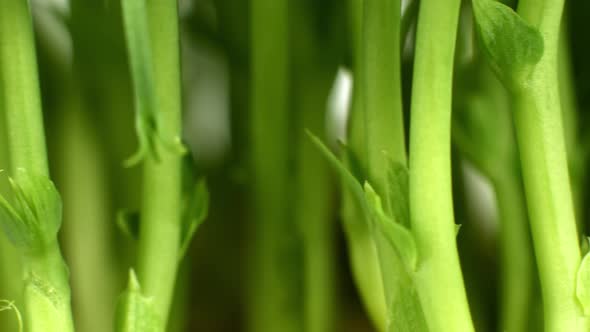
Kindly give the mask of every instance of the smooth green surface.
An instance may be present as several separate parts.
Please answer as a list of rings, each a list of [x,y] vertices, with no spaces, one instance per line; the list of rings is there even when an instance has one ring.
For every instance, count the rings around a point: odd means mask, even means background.
[[[410,177],[409,182],[411,223],[417,244],[420,261],[415,279],[422,306],[431,332],[448,331],[473,331],[457,250],[451,186],[451,102],[454,52],[460,4],[458,0],[441,1],[437,0],[421,0],[419,12],[416,41],[411,109],[410,148]]]
[[[336,287],[335,262],[334,223],[332,217],[333,194],[332,178],[325,160],[305,135],[303,127],[320,133],[325,129],[326,107],[325,101],[330,81],[318,76],[323,74],[318,70],[313,72],[302,69],[303,73],[299,78],[299,85],[294,89],[299,97],[295,103],[298,116],[298,124],[297,179],[295,187],[297,191],[297,223],[302,233],[302,242],[304,253],[304,307],[305,331],[314,332],[326,332],[333,331],[336,316],[335,309],[336,305],[335,296]]]
[[[401,52],[400,48],[401,30],[401,2],[397,0],[365,0],[364,9],[362,40],[362,63],[363,69],[359,75],[364,75],[361,82],[363,112],[366,129],[368,161],[364,161],[368,167],[368,177],[375,185],[378,192],[382,192],[387,181],[388,161],[383,152],[402,164],[406,164],[405,138],[403,120],[401,92]]]
[[[250,300],[248,310],[248,330],[252,332],[271,332],[275,331],[296,332],[303,331],[301,274],[302,254],[300,250],[299,234],[290,211],[291,200],[294,193],[290,190],[289,169],[291,147],[289,137],[290,122],[289,109],[289,29],[290,18],[288,0],[253,0],[250,5],[250,62],[251,78],[249,126],[250,134],[250,164],[252,172],[252,228],[254,232],[252,240],[252,262],[250,266]]]
[[[534,269],[532,247],[526,211],[526,204],[519,174],[508,172],[506,178],[495,180],[494,185],[500,221],[500,256],[502,269],[500,277],[501,281],[501,288],[500,303],[501,317],[500,325],[504,331],[525,331],[528,325],[533,291],[533,277],[536,270]]]

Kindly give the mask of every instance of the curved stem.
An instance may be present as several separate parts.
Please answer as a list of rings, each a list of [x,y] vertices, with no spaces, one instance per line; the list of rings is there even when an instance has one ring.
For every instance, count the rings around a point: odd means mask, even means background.
[[[519,2],[518,13],[541,31],[544,41],[544,54],[520,90],[514,92],[515,109],[515,123],[520,152],[525,188],[534,244],[540,276],[544,307],[545,331],[584,331],[586,327],[575,297],[576,275],[581,258],[568,170],[558,83],[558,46],[563,0],[545,0],[541,5],[537,1],[523,0]]]
[[[576,275],[581,259],[568,174],[565,147],[561,125],[557,92],[544,83],[544,88],[538,86],[515,97],[516,106],[515,119],[528,207],[543,296],[546,331],[580,331],[581,317],[575,297],[575,285]]]
[[[412,229],[415,235],[420,259],[420,264],[415,278],[420,298],[430,331],[474,331],[471,319],[458,257],[453,209],[451,183],[451,101],[454,52],[460,5],[459,0],[421,0],[418,20],[412,98],[412,112],[410,138],[410,206]]]

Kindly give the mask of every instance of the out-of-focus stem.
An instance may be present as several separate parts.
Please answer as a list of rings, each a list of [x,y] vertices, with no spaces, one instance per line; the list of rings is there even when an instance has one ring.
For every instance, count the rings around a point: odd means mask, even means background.
[[[356,202],[354,197],[348,192],[344,190],[342,200],[343,200],[342,215],[349,252],[349,256],[353,277],[361,299],[369,317],[378,331],[385,331],[387,317],[384,293],[379,263],[376,248],[364,218],[363,212]],[[352,27],[353,47],[353,69],[354,85],[351,111],[348,128],[348,145],[359,161],[368,160],[366,125],[363,110],[362,92],[363,78],[362,56],[363,51],[362,42],[364,0],[350,0],[349,13]],[[359,165],[365,172],[366,165]],[[344,160],[350,165],[353,160]]]
[[[288,97],[290,76],[289,71],[289,8],[287,0],[253,0],[250,7],[251,21],[251,105],[250,122],[251,156],[254,222],[253,248],[250,296],[252,302],[249,308],[249,330],[253,332],[272,332],[276,331],[295,332],[304,330],[302,321],[301,264],[300,240],[297,233],[297,228],[290,212],[290,202],[289,159],[291,148],[289,142],[289,108]]]
[[[500,304],[500,331],[527,331],[532,297],[533,276],[534,272],[532,247],[528,225],[528,221],[520,174],[516,168],[506,171],[506,177],[494,180],[494,185],[500,220],[500,256],[501,272],[500,279],[501,283]]]

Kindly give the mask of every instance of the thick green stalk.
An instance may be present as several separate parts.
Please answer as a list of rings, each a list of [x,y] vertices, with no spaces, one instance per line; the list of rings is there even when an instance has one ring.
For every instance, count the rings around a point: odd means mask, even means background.
[[[16,170],[21,168],[31,173],[48,177],[49,173],[47,160],[34,41],[30,11],[26,0],[0,2],[0,75],[2,90],[3,108],[6,119],[12,173],[16,176]],[[25,288],[24,298],[25,304],[25,322],[27,331],[35,332],[48,331],[73,331],[73,323],[71,314],[70,293],[67,268],[61,255],[57,239],[38,250],[27,251],[23,256],[23,265]]]
[[[524,195],[522,191],[521,179],[518,171],[515,168],[513,172],[507,171],[507,176],[494,180],[494,186],[501,225],[500,230],[501,287],[500,300],[500,331],[526,331],[529,322],[530,308],[532,297],[532,283],[534,271],[532,249],[529,232]]]
[[[539,62],[532,68],[530,73],[514,93],[515,111],[515,123],[520,151],[524,182],[534,244],[540,276],[544,307],[545,331],[586,331],[586,326],[575,296],[576,276],[581,258],[571,191],[569,179],[558,83],[558,42],[563,4],[563,0],[544,0],[542,6],[536,1],[523,0],[519,2],[518,12],[527,21],[538,28],[544,40],[544,52]]]
[[[249,318],[249,330],[255,332],[269,332],[274,331],[297,332],[303,330],[301,315],[302,304],[301,285],[301,256],[296,227],[289,211],[290,202],[289,159],[290,152],[289,137],[289,111],[288,96],[290,76],[288,71],[289,65],[288,40],[289,8],[287,0],[252,0],[251,5],[251,72],[252,78],[250,128],[253,184],[254,240],[250,296],[252,301]]]
[[[143,165],[143,187],[141,207],[142,224],[140,230],[138,249],[138,278],[144,294],[153,297],[155,308],[163,325],[158,329],[164,331],[171,304],[179,261],[179,256],[182,206],[181,201],[181,164],[182,156],[176,152],[161,147],[160,161],[147,157]],[[173,0],[164,1],[156,0],[146,0],[153,66],[153,77],[157,100],[157,111],[160,115],[161,125],[160,132],[163,137],[181,137],[181,85],[177,2]]]
[[[451,139],[451,103],[454,53],[460,1],[422,0],[420,4],[415,51],[414,76],[411,108],[412,112],[410,136],[410,208],[412,227],[416,240],[420,262],[415,278],[420,298],[430,331],[473,331],[457,250],[452,195],[450,143]]]

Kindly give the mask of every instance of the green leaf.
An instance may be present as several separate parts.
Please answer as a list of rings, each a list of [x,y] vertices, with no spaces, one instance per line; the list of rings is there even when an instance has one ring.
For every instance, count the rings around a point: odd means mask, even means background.
[[[140,213],[137,211],[132,211],[124,209],[117,212],[116,222],[118,227],[122,233],[134,240],[136,240],[139,238],[140,226]]]
[[[0,226],[14,245],[25,250],[33,250],[42,248],[56,240],[62,220],[62,204],[60,196],[52,181],[48,177],[29,172],[23,168],[19,168],[14,179],[9,179],[14,199],[12,204],[5,198],[0,195]]]
[[[587,253],[584,257],[581,263],[577,274],[576,295],[578,300],[582,307],[584,315],[590,317],[590,254]]]
[[[320,151],[327,159],[330,165],[337,171],[344,181],[346,185],[347,189],[349,189],[357,200],[360,202],[364,202],[364,195],[362,187],[357,179],[346,167],[321,141],[321,140],[311,133],[310,131],[306,130],[306,133],[312,142],[317,146]]]
[[[390,155],[386,154],[389,163],[387,173],[387,177],[388,181],[386,185],[386,204],[388,204],[388,210],[391,211],[395,221],[408,228],[410,227],[409,204],[409,179],[408,170],[406,166],[394,160]]]
[[[400,331],[413,332],[429,332],[424,313],[422,309],[417,291],[414,282],[405,276],[401,276],[393,285],[391,300],[388,304],[390,318],[387,328],[387,332],[396,332]]]
[[[141,292],[140,286],[134,271],[130,270],[128,287],[121,297],[117,306],[117,310],[115,320],[115,327],[117,332],[154,332],[161,331],[162,322],[160,317],[156,312],[152,298],[144,296]]]
[[[522,84],[521,80],[531,67],[538,63],[544,53],[544,43],[543,38],[539,30],[530,25],[508,6],[494,0],[473,0],[473,9],[481,46],[491,65],[500,77],[512,84]]]
[[[181,241],[180,254],[179,258],[183,257],[195,232],[206,218],[208,214],[209,201],[210,199],[206,183],[204,179],[201,179],[197,181],[192,192],[186,198],[183,214],[183,223],[181,231]]]
[[[383,210],[381,199],[368,182],[365,182],[365,195],[372,217],[372,219],[375,224],[375,229],[382,233],[387,240],[389,244],[399,255],[406,267],[408,272],[413,272],[417,268],[418,256],[416,244],[413,236],[410,230],[399,223],[395,222],[391,217],[387,216]]]
[[[135,98],[136,118],[135,122],[139,145],[138,151],[125,162],[125,166],[130,167],[138,164],[148,156],[155,161],[160,161],[160,147],[175,153],[184,154],[186,150],[179,137],[166,137],[163,131],[162,122],[153,76],[153,65],[150,41],[147,12],[145,0],[122,0],[122,8],[127,45]]]

